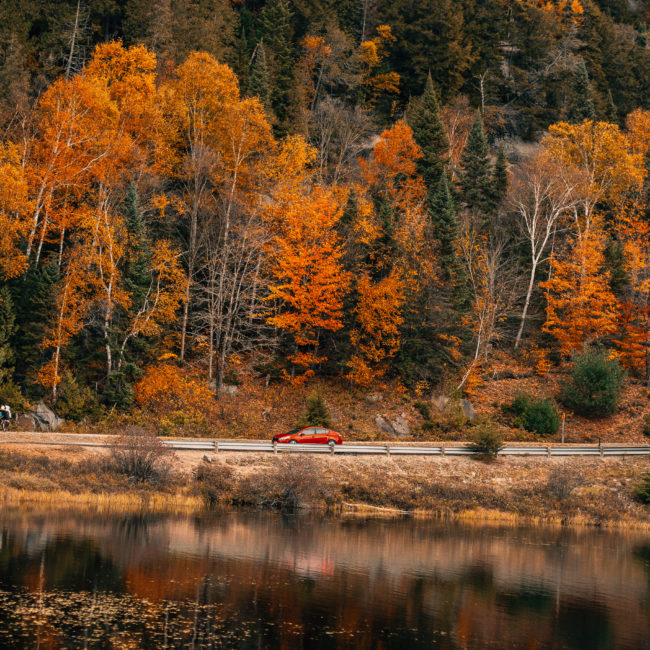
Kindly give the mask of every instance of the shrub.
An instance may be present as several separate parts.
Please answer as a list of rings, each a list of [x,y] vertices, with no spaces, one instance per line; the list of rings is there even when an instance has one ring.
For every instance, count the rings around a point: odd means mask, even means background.
[[[233,472],[232,468],[222,464],[212,464],[204,461],[198,467],[195,472],[195,479],[198,485],[199,491],[205,502],[208,507],[214,507],[220,504],[226,504],[232,497]]]
[[[330,427],[331,420],[329,410],[320,392],[315,391],[308,399],[306,410],[299,421],[298,426],[313,426]]]
[[[625,376],[617,359],[608,359],[604,352],[596,350],[588,350],[575,357],[570,382],[564,386],[562,394],[562,402],[577,414],[592,417],[606,416],[612,414],[616,411]]]
[[[551,495],[559,499],[563,500],[569,497],[572,490],[580,485],[581,481],[579,472],[571,468],[564,466],[559,466],[552,469],[548,476],[546,486],[546,491]]]
[[[175,427],[188,429],[187,433],[194,435],[201,435],[203,429],[207,428],[206,422],[215,420],[216,403],[214,394],[204,382],[195,378],[185,370],[169,363],[161,363],[148,366],[143,377],[133,388],[137,405],[154,415],[160,428],[171,435],[177,432]]]
[[[635,495],[638,501],[644,504],[650,504],[650,473],[646,473],[641,477],[641,481],[640,485],[636,488]]]
[[[547,399],[538,400],[525,393],[517,393],[512,403],[504,407],[504,411],[511,412],[517,415],[516,424],[522,426],[528,431],[543,435],[555,434],[558,430],[560,425],[560,417],[556,406],[551,400]]]
[[[503,447],[503,435],[495,424],[491,422],[481,422],[476,428],[472,438],[471,446],[472,450],[480,456],[487,460],[492,460],[497,457],[498,453]]]
[[[112,447],[112,457],[116,470],[134,480],[140,482],[163,482],[169,475],[175,455],[172,449],[164,444],[159,438],[152,433],[140,427],[131,426],[126,428],[124,432],[118,437]]]
[[[426,421],[431,421],[432,417],[431,409],[429,404],[425,402],[419,401],[414,404],[414,405],[422,417]]]
[[[279,458],[273,467],[248,476],[236,485],[232,500],[235,505],[250,505],[260,508],[281,510],[287,512],[293,512],[302,507],[308,507],[323,502],[329,504],[335,497],[334,491],[328,484],[318,466],[313,459],[300,455],[300,457]]]
[[[87,386],[81,385],[76,378],[70,371],[66,371],[61,382],[61,396],[54,407],[58,415],[66,419],[78,422],[86,417],[97,418],[101,412],[95,393]]]
[[[526,411],[530,405],[531,401],[531,397],[525,393],[520,392],[516,394],[514,399],[507,410],[511,411],[517,415],[522,416]]]

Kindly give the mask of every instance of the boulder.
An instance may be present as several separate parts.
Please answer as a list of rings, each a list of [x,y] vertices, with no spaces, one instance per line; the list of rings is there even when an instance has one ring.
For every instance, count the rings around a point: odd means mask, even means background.
[[[443,395],[439,395],[431,398],[431,403],[436,407],[438,411],[443,412],[446,408],[449,402],[449,398]]]
[[[394,433],[398,437],[402,437],[412,435],[412,431],[408,423],[407,416],[404,412],[400,416],[391,421],[391,423]]]
[[[32,415],[26,414],[22,414],[17,417],[16,424],[19,431],[35,431],[37,427],[35,419]]]
[[[365,400],[370,403],[376,403],[382,401],[383,401],[383,395],[376,393],[372,393],[365,396]]]
[[[468,420],[473,421],[476,419],[476,413],[474,408],[472,404],[469,400],[465,399],[461,399],[461,407],[464,415]]]
[[[394,435],[394,430],[390,422],[383,416],[377,415],[374,420],[375,424],[381,431],[390,435]]]
[[[64,422],[63,418],[60,418],[50,409],[46,406],[44,402],[40,401],[36,406],[33,412],[29,414],[34,418],[38,427],[44,431],[57,431]]]
[[[239,389],[237,385],[235,385],[223,384],[220,388],[220,393],[226,395],[232,396],[236,396],[238,393]]]

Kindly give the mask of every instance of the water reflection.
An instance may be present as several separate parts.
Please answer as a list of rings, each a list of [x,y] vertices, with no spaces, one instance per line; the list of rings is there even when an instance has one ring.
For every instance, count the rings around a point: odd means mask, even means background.
[[[637,533],[621,534],[590,530],[499,529],[414,521],[340,520],[235,513],[215,518],[100,518],[59,515],[25,516],[3,514],[0,523],[0,647],[91,648],[405,648],[650,648],[650,536]]]

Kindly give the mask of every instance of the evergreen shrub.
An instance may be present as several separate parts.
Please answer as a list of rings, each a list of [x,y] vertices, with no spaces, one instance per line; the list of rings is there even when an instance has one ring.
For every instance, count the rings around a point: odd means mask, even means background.
[[[527,431],[536,433],[542,435],[551,435],[557,433],[560,426],[560,417],[556,406],[550,399],[536,399],[525,393],[518,393],[508,409],[517,415],[517,423],[521,424]]]
[[[331,423],[331,419],[329,410],[325,401],[321,393],[315,390],[310,396],[307,401],[307,406],[305,411],[298,423],[298,426],[317,426],[330,428]]]
[[[577,414],[589,417],[601,417],[615,413],[625,378],[625,374],[617,359],[609,359],[604,352],[599,350],[588,349],[575,357],[571,374],[571,379],[563,388],[561,399],[563,403]]]
[[[486,460],[492,460],[496,459],[498,452],[504,447],[503,436],[494,422],[483,422],[478,424],[472,437],[471,447],[473,451]]]

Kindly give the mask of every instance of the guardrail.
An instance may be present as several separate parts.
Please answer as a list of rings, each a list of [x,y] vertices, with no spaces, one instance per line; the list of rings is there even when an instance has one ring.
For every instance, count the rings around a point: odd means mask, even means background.
[[[431,446],[399,445],[378,445],[348,444],[330,446],[319,444],[274,444],[269,442],[218,441],[213,448],[217,452],[225,451],[291,453],[330,453],[336,455],[426,455],[449,456],[467,456],[475,453],[470,446],[449,446],[441,445]],[[499,456],[606,456],[629,455],[650,455],[650,446],[621,446],[615,445],[585,446],[506,446],[500,450]],[[178,449],[187,448],[179,446],[172,441],[165,441]]]
[[[467,456],[475,453],[470,446],[447,446],[443,444],[434,445],[348,444],[331,446],[320,444],[275,444],[271,442],[243,441],[184,440],[162,440],[167,446],[177,450],[190,450],[216,452],[308,453],[343,455],[377,455],[392,456],[415,455],[442,456]],[[548,446],[506,446],[500,450],[499,456],[538,456],[545,457],[582,456],[602,457],[607,456],[641,456],[650,455],[650,445],[643,446],[627,445],[592,445]],[[16,444],[62,446],[111,447],[109,443],[53,441],[35,441],[15,440],[0,440],[0,444]]]

